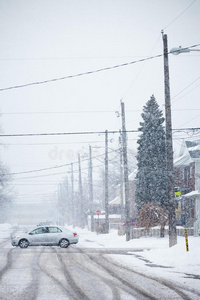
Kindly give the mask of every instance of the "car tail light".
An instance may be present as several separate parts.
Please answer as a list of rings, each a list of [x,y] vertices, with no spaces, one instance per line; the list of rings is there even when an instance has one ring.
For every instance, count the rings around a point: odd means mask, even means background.
[[[73,233],[74,236],[77,236],[77,233]]]

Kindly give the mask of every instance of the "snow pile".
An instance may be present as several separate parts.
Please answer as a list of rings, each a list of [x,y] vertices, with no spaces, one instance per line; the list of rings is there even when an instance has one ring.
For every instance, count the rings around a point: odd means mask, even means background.
[[[163,243],[162,239],[157,242],[157,247],[149,251],[144,251],[143,256],[157,264],[165,266],[169,266],[174,267],[178,271],[200,275],[200,257],[199,253],[200,245],[200,237],[196,237],[190,236],[192,237],[188,237],[189,251],[186,251],[186,245],[184,237],[178,237],[178,244],[170,248],[167,243],[166,247],[160,248],[159,244]],[[168,243],[168,236],[167,241]]]
[[[3,223],[5,224],[0,224],[0,231],[4,231],[2,230],[7,229],[5,230],[10,229],[12,228],[12,225],[7,223]]]

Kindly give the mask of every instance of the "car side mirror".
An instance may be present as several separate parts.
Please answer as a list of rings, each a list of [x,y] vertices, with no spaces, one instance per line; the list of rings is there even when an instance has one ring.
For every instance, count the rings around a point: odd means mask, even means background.
[[[31,233],[30,231],[29,235],[33,235],[32,231]]]

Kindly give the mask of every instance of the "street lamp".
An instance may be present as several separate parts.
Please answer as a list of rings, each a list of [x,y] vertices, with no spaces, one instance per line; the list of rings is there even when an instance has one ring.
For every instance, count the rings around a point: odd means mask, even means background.
[[[187,53],[193,51],[200,51],[200,49],[193,49],[187,48],[183,48],[180,46],[178,47],[172,48],[170,51],[170,53],[174,55],[178,55],[182,53]]]
[[[164,76],[165,98],[165,113],[166,135],[166,160],[167,182],[167,188],[168,208],[168,212],[169,232],[169,248],[177,244],[176,220],[174,193],[173,158],[173,154],[172,133],[171,110],[170,86],[169,75],[168,49],[167,35],[162,32],[163,36],[163,40],[164,72]]]
[[[162,30],[163,40],[163,45],[164,67],[164,76],[165,98],[165,112],[166,134],[166,159],[167,181],[167,186],[168,208],[169,234],[169,247],[173,246],[177,243],[176,220],[175,206],[174,197],[174,193],[173,158],[173,153],[172,134],[171,111],[170,87],[169,74],[168,50],[167,36]],[[171,49],[170,53],[177,55],[181,53],[187,53],[191,51],[200,51],[199,49],[182,48],[180,45],[180,47]]]

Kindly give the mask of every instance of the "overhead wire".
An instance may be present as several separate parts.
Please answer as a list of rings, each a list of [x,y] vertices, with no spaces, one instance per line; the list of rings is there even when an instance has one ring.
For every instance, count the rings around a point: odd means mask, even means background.
[[[198,115],[191,119],[190,119],[182,124],[181,126],[182,126],[197,118],[200,116],[200,114],[198,114]]]
[[[73,114],[78,113],[76,114],[90,113],[94,114],[95,113],[113,113],[113,111],[53,111],[49,112],[47,111],[45,112],[6,112],[0,113],[0,115],[16,115],[20,114],[21,115],[25,115],[42,114]]]
[[[42,133],[29,133],[11,134],[0,134],[0,137],[26,137],[43,136],[54,136],[71,135],[86,135],[101,134],[105,134],[105,131],[87,131],[85,132],[68,132]],[[124,132],[129,133],[137,133],[141,131],[138,129],[134,130],[131,130],[121,131],[122,134]],[[107,132],[110,134],[112,134],[119,133],[120,131],[121,130],[108,130]],[[179,129],[171,129],[174,130],[189,130],[200,129],[198,128],[183,128]]]
[[[145,60],[140,69],[136,75],[132,82],[127,89],[124,94],[122,98],[121,99],[123,100],[125,96],[132,87],[136,81],[137,79],[140,75],[143,70],[144,67],[147,61],[148,60]],[[157,44],[160,39],[161,33],[159,33],[159,36],[149,54],[148,56],[149,58],[151,54]]]
[[[187,89],[197,81],[200,79],[200,77],[199,75],[196,79],[183,89],[177,94],[176,95],[172,97],[172,104],[176,103],[179,99],[180,101],[180,98],[175,100],[173,99],[175,98],[179,95],[184,91]],[[186,95],[198,87],[200,84],[198,85],[191,90],[187,93],[184,95]],[[181,98],[182,100],[183,95]]]
[[[78,161],[75,161],[75,162],[59,165],[51,167],[38,169],[27,171],[12,173],[5,173],[2,175],[15,175],[26,174],[38,172],[45,171],[49,170],[56,169],[64,167],[71,166],[73,164],[78,164]],[[101,157],[105,155],[103,154],[95,156],[94,155],[93,159],[98,159],[98,157]],[[82,162],[87,161],[90,159],[88,158],[84,158],[86,159],[82,159]],[[108,154],[114,152],[114,150],[110,151],[108,151]],[[60,173],[56,173],[56,175],[58,174],[62,174]],[[64,173],[66,173],[65,171]]]
[[[0,134],[0,137],[23,137],[44,136],[51,136],[74,135],[82,135],[105,134],[105,131],[88,131],[84,132],[67,132],[43,133],[31,133],[9,134]],[[119,133],[119,130],[109,130],[108,133]],[[138,132],[138,130],[128,130],[130,131],[125,131],[128,132]]]
[[[47,80],[39,81],[25,84],[12,86],[4,88],[0,88],[0,92],[13,89],[22,88],[35,85],[45,84],[51,82],[60,81],[62,80],[74,78],[97,73],[110,70],[135,64],[140,62],[144,62],[145,61],[150,60],[164,56],[162,55],[164,54],[159,54],[154,56],[143,58],[142,59],[124,63],[113,66],[107,67],[102,68],[91,71],[84,72],[72,75],[65,76],[57,78],[55,78]],[[193,48],[199,46],[200,44],[196,44],[188,47],[186,48]],[[169,53],[170,55],[170,52]]]
[[[72,75],[65,76],[42,81],[34,82],[20,85],[12,86],[4,88],[0,88],[0,92],[7,90],[15,89],[30,86],[43,84],[51,82],[59,81],[72,78],[79,77],[92,74],[101,72],[118,68],[123,67],[137,63],[142,62],[146,60],[149,60],[163,56],[163,54],[159,54],[151,57],[145,58],[138,60],[125,63],[116,65],[115,66],[107,67],[102,68],[91,71],[84,72]]]
[[[188,6],[176,17],[166,26],[163,28],[163,30],[167,28],[172,24],[186,12],[196,1],[197,0],[195,0],[191,3],[190,4],[189,6]]]
[[[50,112],[46,111],[40,112],[1,112],[0,114],[1,116],[6,115],[23,115],[46,114],[69,114],[73,113],[76,114],[83,113],[81,114],[90,113],[114,113],[113,109],[112,111],[54,111]],[[132,110],[126,110],[126,115],[127,113],[138,112],[142,112],[142,110],[140,109],[136,109]],[[179,95],[183,90],[176,95],[172,97],[172,99]],[[191,108],[185,109],[180,108],[182,109],[179,110],[192,110]],[[119,106],[117,111],[121,110],[120,109],[120,106]],[[192,109],[195,110],[200,110],[198,109]],[[183,89],[185,90],[187,87]],[[192,84],[193,83],[189,84],[192,85]],[[178,109],[173,109],[176,110]],[[115,112],[116,114],[116,111]]]
[[[51,167],[38,169],[26,171],[20,172],[6,173],[2,175],[15,175],[28,174],[32,173],[39,172],[56,169],[64,167],[70,166],[73,164],[78,164],[78,162],[76,161],[72,163],[70,163],[59,165],[53,166]],[[200,128],[182,128],[180,129],[172,129],[172,131],[178,131],[176,132],[187,131],[193,131],[200,130]],[[41,175],[40,177],[50,176],[54,175],[58,175],[62,174],[71,173],[71,171],[65,171],[67,172],[52,173],[54,174]],[[97,159],[98,161],[98,158],[104,156],[104,154],[99,155],[95,156],[94,155],[93,159]],[[82,160],[82,162],[90,160],[88,159],[90,158],[86,158]],[[140,132],[137,130],[138,131],[132,130],[126,132]],[[116,150],[111,150],[113,151],[109,151],[108,154],[114,152],[116,152]],[[34,178],[39,177],[37,176],[35,177],[28,177],[30,178]]]

